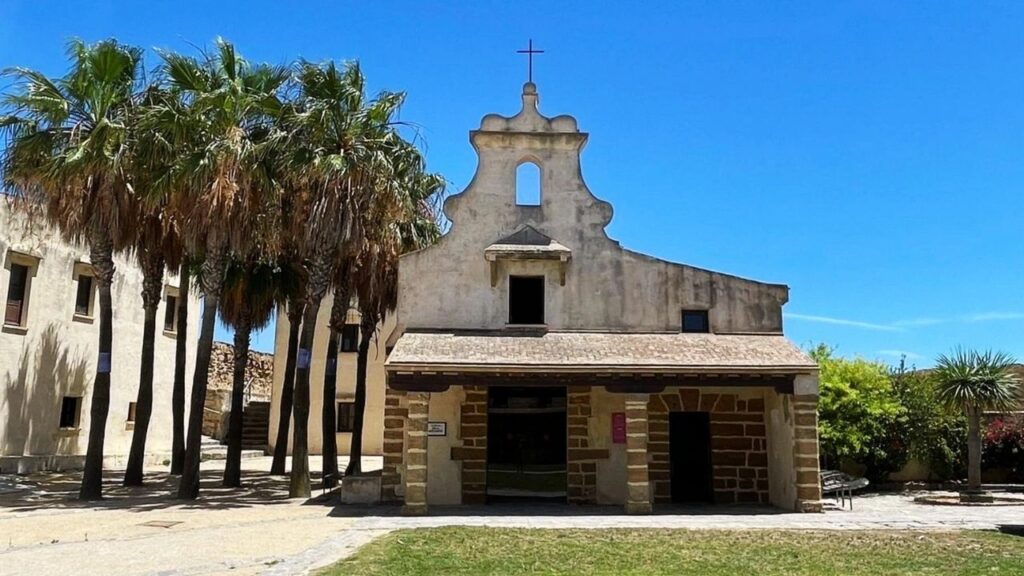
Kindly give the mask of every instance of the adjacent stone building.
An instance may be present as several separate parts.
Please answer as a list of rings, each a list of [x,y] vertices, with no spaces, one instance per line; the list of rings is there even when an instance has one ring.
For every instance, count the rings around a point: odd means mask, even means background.
[[[29,472],[41,469],[69,469],[83,466],[88,440],[92,386],[98,353],[98,299],[86,248],[61,241],[56,232],[39,223],[31,224],[0,196],[0,300],[3,304],[3,317],[0,326],[0,472]],[[107,466],[123,465],[129,451],[134,427],[134,406],[137,397],[143,321],[141,271],[125,257],[115,257],[117,271],[112,289],[113,311],[113,341],[110,406],[104,448]],[[158,325],[155,346],[154,401],[147,444],[150,460],[158,462],[170,457],[172,432],[171,409],[176,334],[177,278],[168,275],[157,317]],[[191,302],[189,333],[197,335],[199,311],[198,300]],[[187,387],[191,385],[196,339],[189,338]]]
[[[671,502],[768,503],[789,510],[820,511],[816,421],[817,365],[783,336],[782,307],[788,300],[788,288],[669,262],[624,249],[605,233],[613,208],[590,193],[582,178],[579,156],[588,138],[571,116],[545,117],[539,113],[536,86],[524,85],[521,111],[513,117],[487,115],[469,138],[480,159],[477,171],[467,190],[448,199],[444,207],[452,229],[436,245],[401,258],[397,323],[388,340],[394,347],[386,363],[387,393],[384,410],[382,497],[403,502],[408,513],[422,513],[433,504],[465,504],[524,499],[623,505],[629,513],[644,513]],[[537,188],[528,188],[528,169]]]

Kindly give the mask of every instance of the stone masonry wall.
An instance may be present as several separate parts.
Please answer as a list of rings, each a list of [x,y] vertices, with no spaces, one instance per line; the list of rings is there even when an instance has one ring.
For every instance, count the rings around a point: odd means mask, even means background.
[[[273,367],[274,355],[250,350],[248,360],[246,372],[246,382],[252,381],[250,388],[250,398],[254,401],[270,401],[273,384]],[[233,382],[234,350],[232,345],[222,342],[214,342],[209,373],[209,390],[231,390]]]
[[[381,487],[381,501],[386,502],[399,502],[403,499],[401,495],[403,455],[405,435],[405,425],[408,412],[405,402],[405,393],[387,388],[386,392],[384,414],[383,465]]]
[[[485,504],[486,498],[487,443],[488,395],[486,387],[466,386],[464,399],[460,409],[460,434],[462,442],[462,448],[452,448],[452,459],[461,461],[461,487],[463,504]]]
[[[649,404],[649,439],[648,450],[651,455],[650,476],[656,502],[671,502],[669,427],[670,412],[691,411],[710,412],[714,499],[718,503],[769,503],[768,459],[764,401],[762,397],[744,398],[742,393],[706,392],[696,388],[671,388],[660,394],[651,394]]]
[[[590,387],[567,387],[567,425],[568,429],[567,480],[567,490],[568,502],[574,504],[594,504],[597,499],[597,460],[607,459],[610,452],[606,449],[590,448],[589,436],[590,422],[592,418],[591,391]]]

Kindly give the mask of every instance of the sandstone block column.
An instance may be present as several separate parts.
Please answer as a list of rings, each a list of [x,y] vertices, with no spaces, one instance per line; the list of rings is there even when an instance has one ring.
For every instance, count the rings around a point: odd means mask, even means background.
[[[795,383],[792,406],[794,427],[794,464],[796,475],[797,509],[802,512],[822,512],[820,477],[818,430],[817,426],[818,384],[816,376],[798,376]]]
[[[429,393],[421,392],[408,392],[407,397],[408,414],[407,421],[407,436],[405,448],[404,505],[402,511],[406,515],[422,515],[427,513],[427,433],[429,398]]]
[[[628,394],[625,399],[625,407],[627,439],[626,445],[627,453],[627,498],[625,510],[629,514],[648,514],[652,511],[651,498],[651,488],[647,463],[648,441],[648,394]]]
[[[394,502],[402,500],[399,493],[402,481],[401,470],[403,463],[405,424],[407,416],[407,409],[402,406],[404,392],[394,390],[388,387],[385,394],[383,456],[383,466],[381,484],[381,501],[386,502]]]

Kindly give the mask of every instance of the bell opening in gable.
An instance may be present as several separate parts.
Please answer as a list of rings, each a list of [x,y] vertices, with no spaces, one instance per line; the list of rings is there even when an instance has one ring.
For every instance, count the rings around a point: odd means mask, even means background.
[[[540,167],[535,163],[531,161],[526,161],[519,165],[516,170],[516,205],[521,206],[537,206],[541,205],[541,174]]]

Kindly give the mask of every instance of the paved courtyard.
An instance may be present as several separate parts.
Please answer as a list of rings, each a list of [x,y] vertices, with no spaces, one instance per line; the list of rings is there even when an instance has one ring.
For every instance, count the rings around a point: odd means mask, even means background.
[[[139,489],[121,489],[117,472],[109,473],[108,499],[98,503],[81,503],[73,499],[78,487],[78,474],[50,474],[0,480],[0,575],[26,574],[139,575],[300,574],[343,557],[370,540],[393,529],[455,525],[540,528],[616,528],[921,530],[996,529],[1001,525],[1024,525],[1024,507],[1002,506],[975,508],[916,505],[908,495],[872,495],[856,498],[854,511],[833,509],[818,515],[784,514],[770,508],[734,507],[674,508],[648,516],[624,516],[619,507],[509,506],[453,508],[435,507],[427,518],[402,518],[397,507],[349,507],[318,497],[308,501],[287,499],[287,478],[269,476],[270,458],[254,458],[243,461],[245,487],[234,491],[219,488],[221,461],[203,463],[203,496],[197,502],[183,503],[172,498],[176,482],[157,470],[148,475],[149,486]],[[365,465],[371,469],[380,467],[380,458],[366,458]],[[314,458],[310,468],[317,471],[321,462]]]

